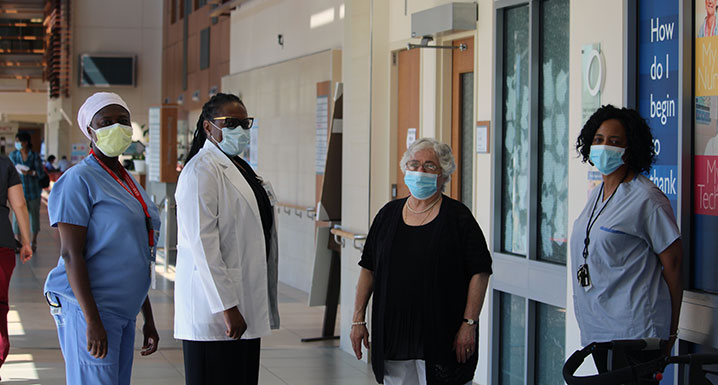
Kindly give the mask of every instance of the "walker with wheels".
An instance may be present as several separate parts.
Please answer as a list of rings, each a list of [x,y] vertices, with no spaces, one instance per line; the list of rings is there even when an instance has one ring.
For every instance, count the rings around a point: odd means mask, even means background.
[[[568,385],[605,385],[640,384],[641,379],[650,376],[655,380],[660,381],[663,377],[663,371],[668,365],[675,364],[688,368],[685,374],[686,383],[690,385],[718,385],[718,380],[711,381],[707,378],[709,374],[718,375],[718,370],[705,368],[705,366],[718,364],[718,354],[710,354],[704,353],[673,356],[663,356],[650,361],[613,370],[600,374],[585,376],[574,376],[575,372],[588,356],[598,349],[614,352],[631,352],[660,349],[666,341],[654,338],[647,339],[627,340],[616,340],[608,342],[595,342],[573,353],[563,366],[563,377]]]

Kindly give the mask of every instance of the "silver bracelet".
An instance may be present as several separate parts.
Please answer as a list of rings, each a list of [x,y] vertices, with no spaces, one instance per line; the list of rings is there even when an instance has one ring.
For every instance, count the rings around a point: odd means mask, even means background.
[[[367,323],[366,321],[354,321],[356,322],[352,322],[351,326],[364,325],[368,324]]]

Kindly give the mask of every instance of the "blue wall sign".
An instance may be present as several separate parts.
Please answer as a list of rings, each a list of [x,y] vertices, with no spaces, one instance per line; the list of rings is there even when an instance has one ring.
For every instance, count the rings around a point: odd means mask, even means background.
[[[679,2],[672,0],[639,1],[639,24],[638,41],[639,45],[638,66],[638,112],[647,120],[653,135],[656,154],[656,162],[648,176],[664,193],[670,201],[675,214],[677,214],[679,185],[678,178],[678,159],[679,149],[678,136],[679,128],[678,119],[679,101],[678,97],[679,81]]]

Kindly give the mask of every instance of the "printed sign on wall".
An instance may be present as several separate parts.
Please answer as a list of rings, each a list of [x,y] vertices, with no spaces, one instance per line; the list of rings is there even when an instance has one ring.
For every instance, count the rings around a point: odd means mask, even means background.
[[[640,2],[639,11],[639,54],[638,111],[646,120],[652,131],[656,156],[656,161],[647,177],[657,185],[669,199],[675,214],[677,214],[679,185],[678,180],[678,138],[679,126],[678,122],[679,48],[679,3],[672,0],[661,0],[648,2]]]

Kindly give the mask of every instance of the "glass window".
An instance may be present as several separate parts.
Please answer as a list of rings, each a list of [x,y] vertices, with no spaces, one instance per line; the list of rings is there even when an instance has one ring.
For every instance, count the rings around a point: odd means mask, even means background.
[[[525,298],[503,292],[499,292],[500,310],[499,318],[500,338],[499,352],[500,357],[499,366],[499,384],[504,385],[523,385],[525,376],[525,341],[526,317]]]
[[[562,369],[565,358],[565,309],[560,308],[541,303],[536,303],[536,352],[535,379],[537,385],[550,385],[563,383]]]
[[[540,80],[541,90],[539,145],[539,172],[538,195],[539,199],[538,238],[538,259],[562,264],[566,264],[568,229],[567,201],[568,189],[567,183],[569,142],[568,127],[569,105],[568,97],[569,73],[569,0],[543,0],[541,4],[541,36],[540,40],[541,62]]]
[[[171,20],[171,24],[173,24],[177,21],[178,3],[177,5],[178,0],[169,0],[170,2],[171,7],[170,12]]]
[[[460,111],[461,120],[461,200],[468,208],[472,209],[473,187],[473,156],[474,152],[473,147],[474,138],[473,133],[474,126],[473,121],[474,83],[474,72],[460,73],[460,78],[461,112]]]
[[[502,173],[502,248],[505,252],[523,255],[527,254],[528,232],[528,209],[529,131],[529,10],[528,5],[508,9],[504,12],[503,51],[503,112],[502,116],[503,138],[502,158],[503,162]]]
[[[210,26],[200,31],[200,70],[207,69],[210,65]]]

